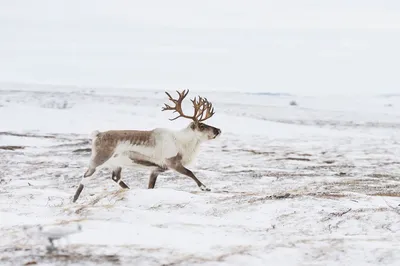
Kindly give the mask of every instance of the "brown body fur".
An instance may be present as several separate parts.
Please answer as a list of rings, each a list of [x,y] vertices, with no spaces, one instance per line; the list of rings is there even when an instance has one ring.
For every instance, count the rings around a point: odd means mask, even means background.
[[[126,141],[133,145],[151,146],[155,146],[155,140],[152,134],[153,131],[127,130],[112,130],[99,133],[93,141],[92,148],[93,153],[95,150],[94,156],[92,162],[92,169],[100,165],[101,165],[109,159],[112,155],[117,147],[118,143]],[[136,157],[133,154],[132,159]]]

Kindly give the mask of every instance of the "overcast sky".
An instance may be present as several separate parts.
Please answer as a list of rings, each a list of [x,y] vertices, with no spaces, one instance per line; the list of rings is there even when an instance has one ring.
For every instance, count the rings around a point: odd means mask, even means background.
[[[180,88],[215,90],[238,90],[284,92],[298,94],[367,93],[400,93],[400,1],[368,0],[303,1],[297,0],[256,1],[212,0],[193,1],[187,0],[126,1],[72,0],[58,1],[0,0],[0,82],[21,82],[89,86],[103,86],[171,89]]]

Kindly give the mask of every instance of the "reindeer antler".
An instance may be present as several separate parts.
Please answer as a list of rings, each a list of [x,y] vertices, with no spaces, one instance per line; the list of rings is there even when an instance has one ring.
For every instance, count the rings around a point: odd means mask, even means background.
[[[165,104],[165,105],[162,109],[162,111],[171,110],[173,110],[175,114],[175,112],[179,113],[180,114],[176,117],[172,119],[168,119],[172,121],[178,119],[176,118],[182,117],[192,119],[194,119],[195,116],[188,116],[183,113],[182,106],[182,102],[189,92],[189,90],[183,90],[182,92],[176,91],[178,93],[179,97],[178,99],[174,99],[168,92],[164,92],[168,95],[170,101],[171,101],[176,105],[172,107],[172,106]]]
[[[200,122],[204,121],[208,119],[215,114],[214,109],[211,103],[205,98],[198,96],[198,99],[196,103],[196,99],[192,100],[194,107],[197,111],[196,121]]]
[[[168,92],[164,92],[168,95],[170,101],[171,101],[176,105],[172,107],[172,106],[165,104],[161,111],[171,110],[180,114],[176,117],[168,120],[173,121],[180,117],[191,119],[196,123],[204,121],[211,117],[214,113],[214,109],[211,103],[205,98],[199,96],[197,101],[195,96],[195,98],[191,100],[194,108],[194,112],[193,116],[189,116],[184,114],[182,108],[182,102],[184,98],[189,94],[189,90],[183,90],[182,92],[176,91],[179,95],[178,99],[173,99]],[[205,114],[204,116],[204,112],[206,112]]]

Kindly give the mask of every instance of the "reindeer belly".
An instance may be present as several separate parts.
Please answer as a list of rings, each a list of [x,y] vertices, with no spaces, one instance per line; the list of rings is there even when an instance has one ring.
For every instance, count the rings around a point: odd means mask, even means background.
[[[144,146],[140,145],[126,144],[120,144],[116,149],[114,153],[107,163],[107,165],[115,167],[131,166],[140,167],[161,167],[162,163],[157,160],[153,150],[149,147]]]

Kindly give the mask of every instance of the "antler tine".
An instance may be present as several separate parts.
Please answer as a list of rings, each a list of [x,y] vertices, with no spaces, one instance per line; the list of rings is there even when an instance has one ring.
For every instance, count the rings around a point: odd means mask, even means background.
[[[190,90],[184,90],[181,92],[177,91],[178,95],[179,93],[179,98],[182,100],[188,95],[189,91]]]
[[[198,121],[201,122],[206,120],[213,116],[215,112],[211,102],[208,101],[207,98],[202,99],[202,111],[198,117]]]
[[[199,122],[202,121],[204,114],[204,113],[206,109],[206,102],[204,98],[203,97],[199,97],[200,99],[200,104],[199,102],[200,107],[199,108],[200,112],[199,113],[198,120]]]
[[[183,90],[182,92],[176,91],[178,94],[178,99],[174,99],[168,92],[164,92],[168,95],[170,101],[172,101],[175,105],[173,107],[167,104],[163,104],[165,105],[162,109],[162,111],[169,110],[173,110],[175,114],[175,112],[179,113],[180,114],[176,117],[171,119],[168,119],[172,121],[180,117],[188,118],[194,120],[195,120],[195,117],[193,116],[188,116],[183,113],[182,106],[182,102],[184,98],[188,95],[189,91],[190,90]]]
[[[167,110],[174,110],[174,107],[172,107],[169,105],[165,103],[163,104],[165,105],[162,109],[162,111]],[[169,98],[169,100],[170,100],[175,103],[176,103],[176,100],[172,98],[172,96],[167,92],[165,92]]]
[[[193,104],[194,109],[194,113],[193,117],[195,118],[195,121],[197,121],[200,113],[201,114],[203,112],[202,109],[203,100],[202,97],[198,96],[197,95],[198,99],[199,100],[196,100],[196,96],[193,100],[191,100]]]
[[[196,100],[196,96],[193,101],[193,105],[195,110],[195,113],[196,121],[198,121],[198,119],[201,115],[202,111],[202,98],[199,96],[198,95]]]

